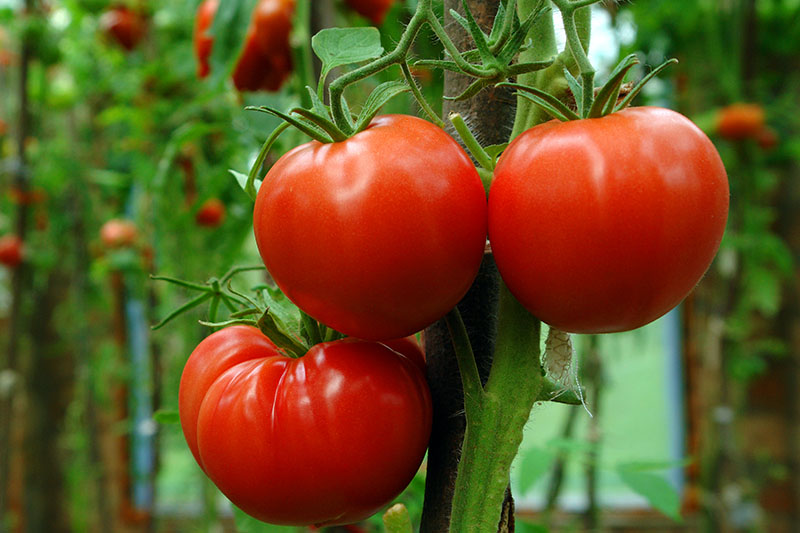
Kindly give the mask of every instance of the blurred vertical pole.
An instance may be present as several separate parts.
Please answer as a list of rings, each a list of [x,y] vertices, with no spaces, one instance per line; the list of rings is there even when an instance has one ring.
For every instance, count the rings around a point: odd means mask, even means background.
[[[428,365],[427,372],[434,405],[433,428],[429,449],[424,507],[421,528],[421,533],[438,533],[449,529],[453,491],[466,424],[463,409],[463,394],[459,371],[447,328],[442,320],[425,330],[425,346]],[[499,280],[492,254],[486,254],[475,283],[458,306],[467,328],[482,380],[487,379],[494,349]],[[515,101],[509,90],[487,88],[471,99],[459,102],[445,101],[442,112],[445,119],[453,111],[462,115],[478,140],[484,145],[507,143],[514,120]],[[445,0],[445,25],[452,40],[462,50],[469,49],[469,37],[449,13],[451,8],[463,13],[461,0]],[[500,0],[467,0],[468,5],[478,23],[489,34]],[[444,95],[457,96],[469,85],[470,79],[462,75],[447,71],[445,75]],[[513,531],[513,501],[509,490],[502,514],[504,525],[498,527],[502,531]],[[451,128],[450,133],[455,139],[459,138]],[[498,524],[502,521],[498,511]]]
[[[14,398],[16,394],[14,383],[19,381],[19,369],[20,335],[25,330],[22,301],[29,277],[27,260],[14,270],[12,277],[12,294],[9,339],[6,350],[0,354],[0,372],[10,377],[11,386],[0,392],[0,531],[4,533],[8,513],[11,447],[11,436]],[[30,189],[30,175],[27,167],[26,150],[26,140],[29,134],[30,122],[28,89],[28,76],[33,44],[25,33],[22,38],[19,65],[18,103],[17,148],[17,164],[14,170],[13,185],[24,197]],[[21,202],[16,211],[15,232],[24,242],[27,231],[28,208],[25,202]],[[26,17],[34,13],[34,0],[25,0],[24,8]]]

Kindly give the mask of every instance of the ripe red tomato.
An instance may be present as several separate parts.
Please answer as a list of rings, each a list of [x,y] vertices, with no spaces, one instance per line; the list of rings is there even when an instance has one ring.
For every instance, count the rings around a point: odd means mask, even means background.
[[[553,121],[531,128],[514,140],[499,159],[489,197],[489,237],[499,272],[512,293],[533,315],[561,330],[578,333],[602,333],[634,329],[657,319],[678,304],[693,288],[709,266],[720,243],[727,219],[729,195],[726,171],[711,141],[684,116],[666,109],[643,107],[628,109],[602,118],[565,122]]]
[[[138,230],[135,224],[131,221],[120,219],[111,219],[102,226],[100,233],[101,240],[106,248],[119,248],[131,246],[135,243],[138,237]]]
[[[283,156],[267,174],[257,196],[254,214],[254,228],[257,245],[269,272],[286,295],[302,309],[325,324],[348,335],[373,340],[393,339],[415,333],[443,316],[463,297],[478,271],[485,245],[486,225],[486,198],[479,176],[464,150],[440,128],[414,116],[393,115],[377,117],[367,129],[342,142],[323,144],[315,141],[299,146]]]
[[[757,138],[758,133],[764,128],[765,120],[765,116],[763,108],[759,104],[735,103],[721,109],[717,115],[716,122],[716,131],[719,136],[731,140],[741,140],[751,138]]]
[[[291,72],[291,50],[289,42],[289,34],[292,23],[291,19],[294,9],[294,0],[259,0],[253,12],[244,47],[233,73],[234,84],[239,91],[255,91],[260,90],[277,91]],[[209,60],[214,40],[208,34],[220,0],[206,0],[200,4],[196,16],[194,32],[194,43],[198,64],[197,75],[202,78],[210,73]]]
[[[201,226],[208,227],[217,227],[222,223],[226,215],[226,211],[225,204],[217,198],[212,198],[205,201],[198,210],[195,216],[196,223]]]
[[[364,17],[368,19],[375,25],[381,25],[387,13],[394,2],[394,0],[346,0],[346,4],[353,10]]]
[[[9,235],[11,234],[0,237],[0,263],[10,268],[16,268],[22,262],[24,253],[23,246],[24,248],[23,241],[16,235]]]
[[[432,408],[429,391],[423,373],[413,361],[379,343],[349,339],[315,345],[306,355],[294,360],[279,353],[271,341],[257,329],[249,326],[230,326],[211,335],[197,346],[184,368],[180,386],[179,405],[182,428],[191,451],[205,473],[233,503],[252,516],[269,523],[291,525],[330,525],[354,522],[370,516],[399,494],[414,476],[426,451],[431,425]]]
[[[426,365],[426,359],[425,352],[415,336],[411,335],[406,337],[380,342],[395,351],[398,352],[417,364],[424,373]]]
[[[129,51],[133,50],[140,41],[144,35],[146,26],[145,21],[142,15],[124,6],[117,6],[104,13],[100,18],[99,24],[103,31],[124,48]]]

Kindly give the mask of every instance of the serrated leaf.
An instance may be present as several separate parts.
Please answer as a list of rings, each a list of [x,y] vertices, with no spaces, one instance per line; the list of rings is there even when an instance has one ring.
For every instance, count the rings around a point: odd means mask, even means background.
[[[174,424],[180,424],[180,419],[179,412],[174,410],[165,410],[161,409],[153,412],[153,420],[159,424],[169,425]]]
[[[392,81],[386,82],[379,85],[371,92],[366,101],[358,118],[356,125],[356,131],[362,131],[376,115],[382,106],[392,98],[406,91],[410,91],[410,87],[403,81]]]
[[[214,39],[210,57],[210,63],[212,83],[217,84],[231,73],[244,45],[246,34],[250,24],[251,15],[256,4],[257,0],[226,0],[219,3],[209,34]]]
[[[321,30],[312,39],[312,48],[323,64],[322,69],[321,80],[325,79],[332,68],[343,65],[362,62],[380,57],[384,50],[380,41],[380,32],[374,27],[360,28],[329,28]]]
[[[628,469],[623,466],[617,468],[617,473],[622,481],[633,491],[646,499],[653,507],[679,523],[683,520],[680,515],[680,497],[677,491],[664,477],[651,473]]]
[[[555,454],[551,450],[535,447],[526,451],[518,467],[518,483],[521,494],[523,494],[533,487],[550,469],[551,465],[555,458]]]

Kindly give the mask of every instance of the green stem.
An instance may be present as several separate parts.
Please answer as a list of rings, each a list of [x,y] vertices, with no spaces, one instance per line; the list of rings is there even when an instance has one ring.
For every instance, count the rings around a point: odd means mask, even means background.
[[[498,335],[491,372],[478,410],[465,401],[467,413],[467,425],[452,503],[450,533],[456,533],[496,531],[513,460],[517,453],[531,409],[538,396],[544,380],[540,361],[539,344],[540,323],[517,302],[504,285],[501,286],[498,320]],[[464,381],[465,399],[468,384]]]
[[[600,0],[584,0],[580,1],[560,0],[552,0],[561,12],[569,49],[577,64],[580,72],[582,83],[582,109],[584,113],[588,113],[592,106],[593,100],[595,70],[590,61],[587,54],[588,44],[585,49],[575,21],[575,11],[588,6]]]
[[[324,341],[317,321],[309,315],[301,310],[301,318],[307,335],[309,344],[313,346]]]
[[[519,62],[532,62],[546,60],[556,56],[558,52],[556,42],[554,25],[552,16],[545,14],[535,21],[529,32],[528,37],[533,46],[519,55]],[[530,127],[549,118],[526,97],[518,96],[515,120],[511,136],[511,140]],[[523,74],[517,77],[517,83],[548,90],[552,84],[551,80],[563,77],[563,63],[557,62],[552,66],[540,71]],[[519,0],[518,5],[519,17],[523,20],[535,10],[540,8],[544,0]]]
[[[461,115],[457,113],[450,113],[449,119],[455,128],[461,139],[470,152],[481,167],[489,171],[493,171],[495,166],[493,160],[486,152],[474,136]]]
[[[456,306],[444,317],[452,340],[463,385],[465,408],[469,427],[469,419],[479,412],[484,399],[484,393],[471,345],[467,332],[459,311]]]
[[[343,93],[347,86],[377,73],[391,66],[405,61],[409,51],[417,34],[422,26],[432,15],[432,0],[419,0],[416,11],[412,17],[396,48],[388,54],[339,77],[330,84],[329,89],[330,102],[332,115],[335,123],[345,134],[349,135],[353,133],[353,128],[345,114],[343,100]]]
[[[412,93],[420,107],[425,113],[431,121],[441,128],[445,128],[445,124],[424,97],[416,83],[414,78],[410,71],[407,60],[404,59],[400,64],[402,72],[410,88]]]

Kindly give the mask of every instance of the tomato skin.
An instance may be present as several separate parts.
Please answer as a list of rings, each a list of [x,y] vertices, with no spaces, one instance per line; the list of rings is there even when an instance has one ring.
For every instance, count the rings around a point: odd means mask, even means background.
[[[723,108],[718,112],[716,120],[716,132],[721,137],[730,140],[742,140],[750,138],[754,139],[758,137],[759,132],[765,127],[765,114],[763,109],[759,104],[743,103],[735,103]]]
[[[255,238],[266,267],[285,294],[305,312],[346,335],[373,340],[395,339],[415,333],[443,316],[463,297],[478,272],[485,245],[486,225],[486,200],[479,176],[464,150],[443,130],[426,121],[412,116],[389,115],[376,118],[368,128],[343,142],[324,144],[313,141],[289,151],[271,168],[259,190],[254,211]]]
[[[678,304],[693,288],[709,266],[719,246],[726,223],[729,197],[727,176],[719,156],[710,140],[687,118],[667,109],[645,107],[628,109],[605,117],[562,123],[554,121],[531,128],[514,140],[499,159],[489,197],[489,237],[499,272],[512,293],[534,316],[568,333],[604,333],[634,329],[657,319]]]
[[[374,24],[378,26],[382,24],[386,15],[394,2],[394,0],[345,0],[348,7],[369,20]]]
[[[232,326],[216,332],[200,343],[189,358],[181,378],[179,405],[182,427],[191,451],[207,475],[240,509],[265,522],[288,525],[329,525],[351,523],[371,515],[392,500],[411,481],[426,451],[431,425],[431,401],[424,375],[415,363],[379,343],[348,339],[316,345],[298,360],[283,356],[258,329],[247,326]]]
[[[100,232],[100,237],[104,246],[108,248],[120,248],[133,246],[138,238],[138,230],[135,224],[130,221],[122,219],[111,219],[102,226]]]
[[[22,263],[24,256],[24,245],[22,240],[16,235],[9,235],[0,236],[0,263],[12,269],[17,267]]]
[[[406,337],[380,342],[395,351],[403,355],[418,365],[424,373],[426,366],[426,356],[422,347],[414,335]]]
[[[121,46],[128,51],[133,50],[141,40],[144,35],[146,26],[144,18],[138,13],[124,6],[119,6],[113,8],[102,15],[99,22],[100,26],[106,34],[110,36]]]
[[[294,8],[294,0],[260,0],[254,9],[245,39],[245,44],[232,75],[235,87],[241,91],[277,91],[291,72],[292,64],[289,36]],[[195,54],[198,60],[197,75],[202,79],[210,73],[209,61],[213,44],[213,38],[207,34],[212,25],[214,16],[219,4],[219,0],[206,0],[200,4],[196,13],[194,32],[194,42]]]
[[[195,216],[196,223],[201,226],[206,227],[217,227],[224,221],[226,214],[226,208],[224,203],[217,198],[210,198],[201,205]]]

